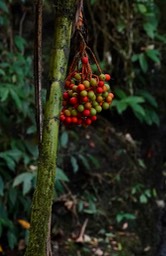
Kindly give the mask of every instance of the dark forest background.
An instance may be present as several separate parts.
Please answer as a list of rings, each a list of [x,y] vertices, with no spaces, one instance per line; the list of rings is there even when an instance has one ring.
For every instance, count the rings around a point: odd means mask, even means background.
[[[166,186],[165,182],[166,170],[166,118],[165,114],[166,104],[165,76],[166,68],[166,15],[166,0],[92,0],[84,2],[85,32],[88,44],[95,54],[103,73],[109,73],[112,77],[110,85],[115,97],[110,109],[101,113],[97,121],[87,128],[77,127],[66,128],[62,124],[60,129],[57,174],[55,184],[55,195],[52,210],[52,222],[51,235],[53,251],[53,255],[60,256],[92,255],[105,256],[166,256],[166,213],[165,198]],[[29,229],[31,199],[35,187],[38,155],[35,115],[33,75],[34,21],[34,10],[33,1],[27,0],[0,0],[0,134],[0,255],[22,255],[26,247]],[[43,103],[45,102],[46,86],[49,79],[49,61],[51,50],[55,11],[52,1],[44,1],[43,14]],[[76,52],[78,41],[73,35],[71,47],[71,60]],[[94,73],[98,71],[93,61],[91,65]]]

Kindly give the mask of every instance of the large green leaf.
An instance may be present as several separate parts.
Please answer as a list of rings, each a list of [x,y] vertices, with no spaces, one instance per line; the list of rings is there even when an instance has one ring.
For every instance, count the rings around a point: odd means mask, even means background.
[[[155,98],[147,91],[143,90],[139,90],[138,93],[140,95],[143,97],[144,97],[145,100],[149,103],[151,103],[149,104],[156,108],[158,105]]]
[[[17,178],[14,179],[13,186],[13,187],[17,186],[21,184],[23,184],[23,195],[27,194],[31,189],[33,187],[32,184],[32,180],[33,180],[35,175],[34,173],[26,172],[24,173],[22,173],[15,177]]]
[[[111,107],[116,107],[118,113],[121,114],[122,114],[122,112],[126,110],[128,106],[128,104],[123,100],[117,100],[115,99],[112,103]]]
[[[123,100],[125,101],[125,102],[130,105],[135,104],[141,103],[145,102],[144,98],[140,96],[129,96]]]
[[[159,51],[154,49],[150,49],[146,51],[145,50],[146,55],[152,60],[157,63],[161,62],[160,61],[159,55],[160,55]]]
[[[58,167],[56,167],[56,173],[57,171],[56,176],[56,181],[62,181],[69,182],[69,179],[62,169]]]

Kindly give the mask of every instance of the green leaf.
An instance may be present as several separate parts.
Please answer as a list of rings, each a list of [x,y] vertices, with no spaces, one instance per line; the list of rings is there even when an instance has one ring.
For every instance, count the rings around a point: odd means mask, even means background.
[[[1,176],[0,177],[0,196],[3,196],[4,194],[4,182]]]
[[[90,4],[93,5],[96,3],[96,0],[90,0]]]
[[[3,0],[1,0],[0,3],[0,9],[5,12],[8,13],[8,11],[9,13],[8,8],[6,4]]]
[[[2,87],[4,88],[1,88],[0,93],[0,98],[1,102],[4,102],[7,98],[9,94],[9,90],[6,86],[6,88]]]
[[[156,34],[156,38],[161,41],[161,42],[166,43],[166,35],[161,35],[157,33]]]
[[[74,173],[76,173],[79,169],[78,162],[77,164],[77,159],[76,158],[72,156],[71,158],[70,158],[73,169]]]
[[[116,220],[119,224],[124,218],[124,214],[122,213],[120,213],[116,215]]]
[[[13,186],[13,187],[17,186],[21,184],[23,184],[23,195],[27,194],[31,189],[32,187],[32,178],[33,180],[35,175],[34,173],[26,172],[24,173],[22,173],[15,177],[17,178],[14,179]]]
[[[148,91],[143,90],[141,91],[140,91],[137,93],[144,97],[144,99],[146,99],[153,107],[157,107],[158,105],[155,99]]]
[[[12,248],[12,251],[17,243],[17,239],[15,235],[10,231],[8,231],[7,234],[8,243],[11,250]]]
[[[21,53],[23,51],[26,44],[26,43],[25,39],[20,36],[15,36],[14,39],[15,44],[19,51],[20,49]]]
[[[132,107],[132,110],[135,115],[135,112],[138,113],[144,117],[145,117],[146,113],[145,115],[145,110],[144,109],[141,105],[137,104],[133,104],[129,105]]]
[[[64,131],[61,136],[60,139],[61,146],[64,148],[66,148],[68,143],[69,137],[67,132],[65,131]]]
[[[9,199],[12,205],[15,205],[17,197],[17,189],[16,189],[12,187],[10,187],[9,190]]]
[[[146,5],[144,4],[137,4],[137,7],[139,11],[141,14],[145,14],[147,11]]]
[[[16,105],[19,110],[23,109],[22,108],[22,104],[21,101],[16,92],[12,89],[10,89],[10,94]]]
[[[95,168],[99,168],[100,166],[99,160],[95,157],[92,155],[89,154],[87,155],[88,157],[91,161]]]
[[[154,24],[149,23],[145,23],[143,26],[144,29],[148,36],[152,39],[154,39],[156,30],[156,26],[152,25]]]
[[[148,197],[151,198],[152,197],[150,189],[146,189],[148,190],[145,190],[144,194]]]
[[[128,105],[124,100],[114,100],[112,103],[112,108],[113,106],[116,107],[118,113],[121,114],[123,113],[121,112],[123,112],[127,109]]]
[[[136,219],[135,215],[129,213],[125,213],[121,212],[122,213],[118,213],[116,216],[116,221],[119,223],[124,220],[127,219],[127,220],[131,219],[132,220]]]
[[[1,152],[0,154],[0,158],[2,158],[6,163],[6,164],[10,170],[14,171],[15,169],[16,164],[14,160],[9,156],[7,156],[9,155],[5,153],[7,152]]]
[[[131,62],[136,62],[138,60],[139,56],[138,54],[133,54],[131,60],[133,61]]]
[[[67,176],[61,168],[57,167],[56,170],[57,174],[56,172],[56,181],[62,181],[69,182],[69,178]]]
[[[145,194],[143,194],[141,195],[139,201],[140,199],[140,203],[145,204],[149,201],[148,200]]]
[[[117,96],[121,99],[123,99],[127,97],[126,93],[121,89],[120,88],[116,88],[115,91],[116,96]]]
[[[144,53],[140,53],[142,54],[139,54],[139,63],[141,68],[144,73],[146,73],[148,69],[148,64]]]
[[[2,223],[2,219],[8,219],[8,216],[7,211],[5,206],[1,203],[0,206],[0,220]]]
[[[36,125],[33,125],[29,127],[26,132],[28,133],[26,134],[34,134],[36,131]]]
[[[3,69],[0,69],[0,75],[5,76],[6,75]]]
[[[160,120],[158,114],[151,108],[147,107],[143,110],[145,110],[145,116],[143,121],[144,121],[149,125],[155,124],[159,126],[160,122]]]
[[[79,157],[82,161],[83,164],[87,170],[90,170],[90,166],[86,157],[81,154],[80,153]]]
[[[158,50],[150,49],[152,50],[149,50],[145,51],[146,55],[152,60],[157,63],[160,63],[160,60],[159,56],[160,54]]]
[[[117,30],[119,33],[123,32],[126,27],[125,22],[124,24],[123,20],[119,20],[119,21],[116,26]]]
[[[144,98],[140,96],[127,96],[129,97],[125,98],[125,102],[130,105],[131,105],[134,104],[132,105],[145,102]]]

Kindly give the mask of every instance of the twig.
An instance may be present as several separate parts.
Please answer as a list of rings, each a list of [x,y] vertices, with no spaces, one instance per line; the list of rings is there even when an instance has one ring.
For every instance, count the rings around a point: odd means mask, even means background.
[[[76,242],[83,242],[84,240],[83,236],[84,237],[85,230],[88,223],[88,219],[87,218],[84,222],[82,227],[81,228],[80,233],[77,239],[76,238]]]
[[[21,18],[19,26],[19,36],[22,36],[23,24],[25,18],[27,13],[25,10]]]

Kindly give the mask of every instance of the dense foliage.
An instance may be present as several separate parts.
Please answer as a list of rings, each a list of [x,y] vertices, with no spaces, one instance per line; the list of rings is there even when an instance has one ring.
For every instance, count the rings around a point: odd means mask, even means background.
[[[151,126],[156,128],[160,126],[160,122],[157,96],[162,100],[162,96],[155,95],[156,76],[160,71],[162,63],[162,53],[166,40],[166,36],[160,33],[159,26],[161,11],[155,1],[128,0],[124,1],[118,0],[106,1],[94,0],[85,2],[85,16],[87,20],[85,24],[88,28],[89,45],[94,51],[104,72],[110,70],[113,78],[111,82],[115,96],[111,108],[91,127],[87,129],[77,127],[73,129],[65,129],[62,125],[60,136],[57,178],[55,184],[55,201],[53,207],[53,222],[52,226],[53,240],[59,236],[64,240],[62,244],[63,256],[68,252],[73,256],[80,249],[68,239],[75,228],[87,218],[89,219],[88,245],[83,246],[81,255],[91,255],[93,247],[108,252],[118,256],[129,255],[142,255],[143,250],[151,251],[153,237],[141,238],[143,228],[150,237],[151,230],[146,227],[152,225],[151,220],[146,216],[147,206],[152,206],[157,195],[154,183],[147,174],[148,169],[141,153],[141,138],[133,139],[130,133],[134,124],[134,128]],[[31,199],[35,185],[38,155],[35,116],[33,77],[33,58],[32,54],[33,36],[29,31],[33,29],[32,14],[33,6],[31,1],[6,1],[0,0],[0,53],[0,110],[1,114],[0,141],[0,251],[17,250],[24,250],[28,233]],[[48,43],[44,41],[44,65],[47,61],[50,49]],[[45,6],[46,14],[51,13],[51,4],[46,1]],[[67,220],[74,221],[70,227],[64,220],[63,215]],[[45,19],[44,29],[50,24],[50,20]],[[78,242],[78,236],[72,235],[73,241]],[[152,152],[148,151],[147,158],[151,159]],[[51,34],[47,35],[48,41],[51,41]],[[101,238],[94,244],[96,236]],[[44,73],[44,80],[47,80],[48,75]],[[127,238],[128,234],[131,238],[130,244]],[[60,221],[54,223],[54,217]],[[43,98],[46,93],[43,88]],[[116,126],[114,130],[112,123]],[[120,234],[119,230],[125,232]],[[149,209],[149,214],[153,215]]]

